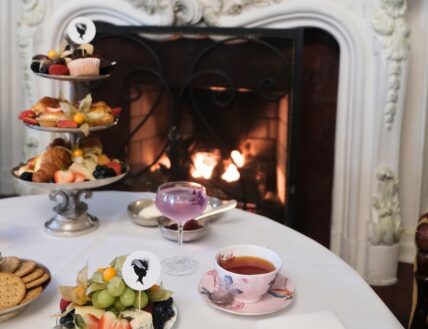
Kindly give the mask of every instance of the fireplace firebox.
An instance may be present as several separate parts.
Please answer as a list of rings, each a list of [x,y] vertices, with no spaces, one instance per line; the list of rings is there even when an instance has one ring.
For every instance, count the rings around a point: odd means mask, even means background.
[[[131,165],[132,172],[120,189],[150,190],[166,180],[191,179],[207,185],[210,194],[224,199],[231,198],[238,199],[242,208],[262,214],[299,230],[325,245],[329,246],[334,153],[334,134],[336,107],[339,51],[334,39],[325,32],[314,29],[291,29],[287,30],[184,27],[124,27],[97,23],[98,36],[95,42],[97,50],[118,63],[112,78],[89,87],[94,99],[102,99],[123,109],[118,126],[100,135],[109,153],[120,156]]]

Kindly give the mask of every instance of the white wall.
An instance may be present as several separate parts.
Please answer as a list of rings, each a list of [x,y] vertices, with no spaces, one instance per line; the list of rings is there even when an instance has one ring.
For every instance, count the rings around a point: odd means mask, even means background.
[[[21,123],[17,119],[18,114],[23,108],[23,74],[20,62],[20,56],[18,44],[17,25],[20,16],[22,4],[21,1],[11,0],[0,0],[0,107],[0,193],[5,194],[9,194],[14,193],[13,179],[10,173],[11,168],[22,161],[22,154],[24,142],[24,129]]]

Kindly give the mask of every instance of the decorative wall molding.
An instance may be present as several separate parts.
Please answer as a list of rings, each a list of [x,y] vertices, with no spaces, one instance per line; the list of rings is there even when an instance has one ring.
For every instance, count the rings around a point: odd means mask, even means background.
[[[402,62],[407,60],[410,47],[409,41],[410,29],[407,23],[406,12],[407,14],[407,5],[406,0],[382,0],[380,7],[375,10],[372,20],[374,30],[377,32],[377,36],[380,40],[383,48],[390,64],[389,71],[388,86],[387,84],[388,91],[386,97],[386,103],[384,107],[384,112],[385,126],[389,131],[392,127],[397,110],[397,104],[400,96],[402,69]]]
[[[281,2],[283,0],[162,0],[158,1],[154,0],[127,0],[136,8],[141,9],[150,15],[171,11],[174,17],[174,25],[192,25],[199,24],[217,26],[220,15],[229,15],[233,16],[242,14],[246,10],[250,8],[258,8]]]

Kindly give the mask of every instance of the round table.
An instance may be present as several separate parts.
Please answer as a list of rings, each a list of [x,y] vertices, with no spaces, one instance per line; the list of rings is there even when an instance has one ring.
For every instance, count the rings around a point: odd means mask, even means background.
[[[404,328],[362,278],[347,264],[323,246],[293,230],[266,218],[236,209],[235,208],[210,225],[208,234],[200,240],[184,245],[184,252],[191,255],[200,262],[200,269],[194,274],[183,277],[176,277],[163,274],[161,280],[166,288],[174,291],[174,298],[178,308],[178,319],[174,328],[199,329],[222,328],[247,329],[256,328],[259,320],[291,314],[325,311],[333,311],[348,329]],[[39,261],[51,270],[52,281],[42,296],[18,317],[0,325],[9,329],[38,328],[52,328],[56,322],[51,315],[58,313],[59,299],[58,285],[74,285],[77,273],[88,262],[91,272],[100,267],[105,266],[116,256],[139,250],[149,250],[161,259],[177,252],[177,244],[162,237],[158,228],[137,227],[127,216],[127,205],[134,200],[152,195],[147,193],[113,192],[95,192],[93,198],[88,201],[90,212],[100,219],[100,228],[95,232],[75,238],[56,238],[45,234],[43,223],[53,215],[52,204],[46,195],[37,195],[4,199],[0,200],[0,251],[5,255],[14,255]],[[276,251],[283,260],[283,271],[296,285],[296,298],[290,306],[275,314],[260,316],[243,316],[226,313],[213,308],[205,303],[197,291],[197,286],[202,275],[213,267],[215,251],[226,245],[247,243],[266,246]]]

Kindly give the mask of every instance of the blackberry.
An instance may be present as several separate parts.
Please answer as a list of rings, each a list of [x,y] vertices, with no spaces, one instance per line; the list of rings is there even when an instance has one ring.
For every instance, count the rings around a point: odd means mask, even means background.
[[[29,172],[24,172],[18,177],[22,180],[27,181],[32,181],[33,173]]]
[[[101,179],[105,178],[112,177],[116,176],[116,172],[113,169],[103,165],[97,165],[93,173],[93,176],[97,179]]]
[[[165,322],[167,321],[175,315],[174,311],[172,308],[172,304],[173,300],[174,299],[170,298],[167,300],[153,303],[153,313],[152,311],[154,329],[163,329]]]

